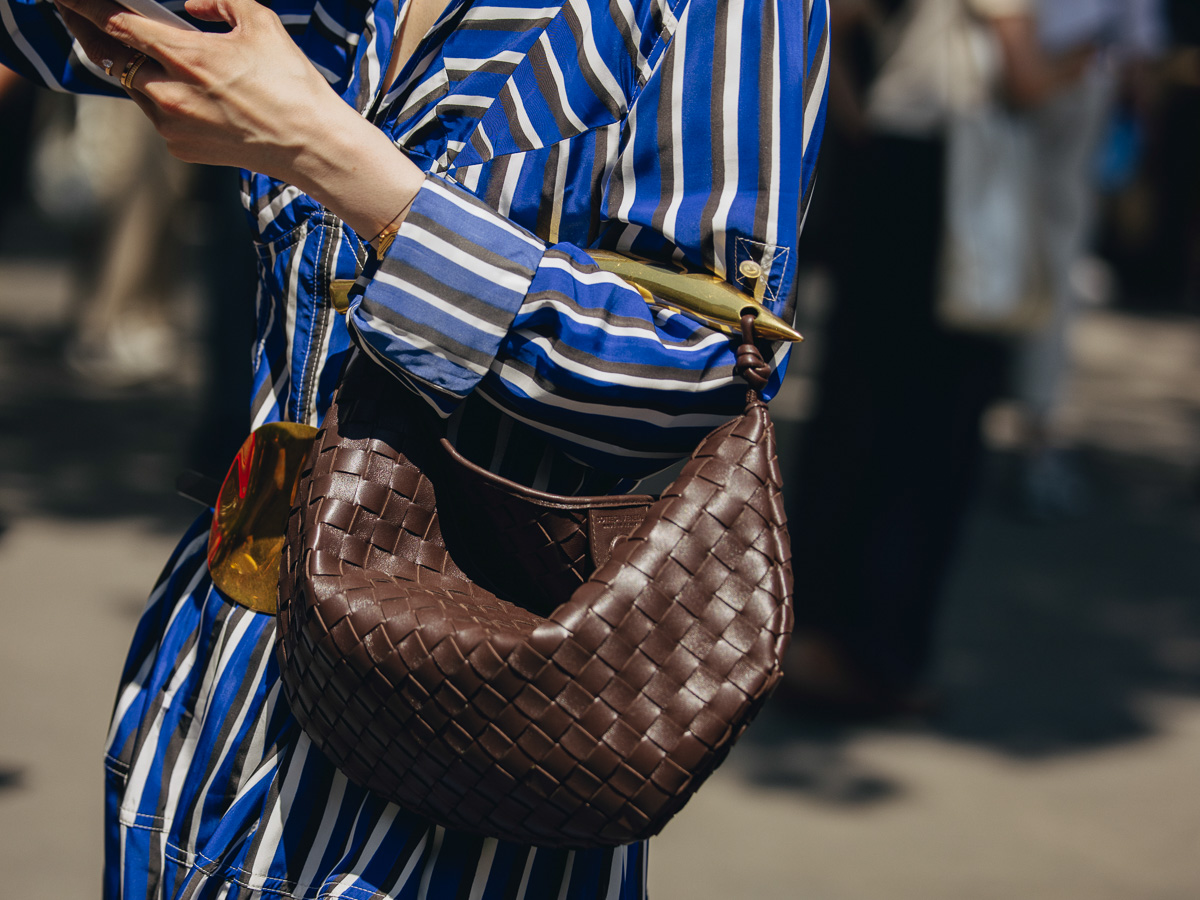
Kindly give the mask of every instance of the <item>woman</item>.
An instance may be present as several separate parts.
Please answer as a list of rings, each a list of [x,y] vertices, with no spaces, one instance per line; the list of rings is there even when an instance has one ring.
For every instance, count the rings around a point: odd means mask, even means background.
[[[183,159],[245,167],[244,198],[259,239],[260,283],[251,422],[320,420],[353,344],[439,410],[460,450],[495,471],[556,493],[619,492],[691,449],[703,433],[741,407],[729,338],[683,316],[648,304],[630,286],[597,270],[583,248],[600,246],[709,269],[735,283],[747,259],[762,267],[766,303],[785,318],[791,315],[797,238],[823,123],[825,16],[824,3],[570,0],[558,7],[453,1],[275,3],[270,10],[248,0],[190,0],[186,11],[229,32],[196,34],[131,16],[107,0],[65,0],[59,5],[1,0],[0,56],[31,77],[77,90],[113,90],[117,78]],[[645,845],[581,852],[551,851],[448,832],[354,787],[312,748],[280,697],[272,618],[231,604],[212,587],[205,568],[206,514],[185,537],[150,599],[125,670],[108,742],[107,897],[641,897],[645,891]],[[358,278],[346,316],[334,309],[333,281]],[[783,375],[785,351],[778,351],[770,393]]]

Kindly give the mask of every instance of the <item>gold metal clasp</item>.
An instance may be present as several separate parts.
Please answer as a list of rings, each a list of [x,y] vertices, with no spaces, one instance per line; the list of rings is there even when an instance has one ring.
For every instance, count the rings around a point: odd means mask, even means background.
[[[667,306],[697,318],[728,333],[739,334],[742,315],[750,314],[756,317],[755,329],[758,336],[766,339],[794,342],[803,341],[803,336],[764,306],[761,301],[765,284],[761,267],[754,263],[756,284],[755,295],[750,296],[711,273],[690,272],[632,258],[612,251],[592,250],[588,252],[602,270],[617,275],[639,291],[648,302]],[[743,270],[742,275],[750,277],[749,273]]]
[[[302,465],[318,432],[315,426],[286,422],[262,425],[247,437],[230,467],[219,492],[209,536],[208,565],[213,582],[219,590],[231,599],[253,610],[272,614],[276,612],[280,564],[287,523]]]
[[[333,308],[338,313],[343,315],[347,313],[350,305],[350,293],[356,283],[356,279],[332,279],[330,283],[330,295]]]

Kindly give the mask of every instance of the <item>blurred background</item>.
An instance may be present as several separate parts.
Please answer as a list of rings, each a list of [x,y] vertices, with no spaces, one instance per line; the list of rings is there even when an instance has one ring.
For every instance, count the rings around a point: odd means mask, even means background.
[[[725,765],[652,846],[651,896],[671,898],[1190,900],[1200,896],[1200,142],[1200,2],[1183,0],[833,0],[827,139],[801,249],[799,324],[806,335],[775,411],[797,565],[797,630],[786,682]],[[219,479],[244,433],[255,266],[231,171],[189,167],[168,158],[131,104],[38,92],[0,73],[0,586],[5,624],[0,637],[0,898],[99,897],[102,742],[122,661],[150,584],[197,507],[174,492],[184,469]]]

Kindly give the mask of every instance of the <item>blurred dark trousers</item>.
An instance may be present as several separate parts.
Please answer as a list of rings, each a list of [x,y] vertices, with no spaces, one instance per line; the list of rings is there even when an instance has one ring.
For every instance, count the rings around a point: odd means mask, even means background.
[[[942,221],[942,142],[878,135],[865,144],[848,147],[837,164],[832,202],[836,238],[833,264],[836,301],[829,323],[815,416],[806,429],[800,467],[789,482],[796,581],[797,630],[815,629],[835,638],[861,672],[883,689],[907,690],[926,672],[939,596],[974,485],[982,453],[980,415],[1001,390],[1006,354],[1003,345],[989,339],[947,332],[935,322],[934,303]]]

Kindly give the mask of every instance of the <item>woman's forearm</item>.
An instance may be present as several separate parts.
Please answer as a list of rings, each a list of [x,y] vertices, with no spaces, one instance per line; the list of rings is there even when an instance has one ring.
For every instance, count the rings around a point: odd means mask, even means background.
[[[369,240],[391,225],[398,226],[403,219],[400,213],[410,205],[424,181],[424,174],[386,135],[339,100],[343,112],[332,114],[316,128],[301,151],[282,163],[279,170],[267,173],[293,184],[322,204],[347,224],[364,240]]]

